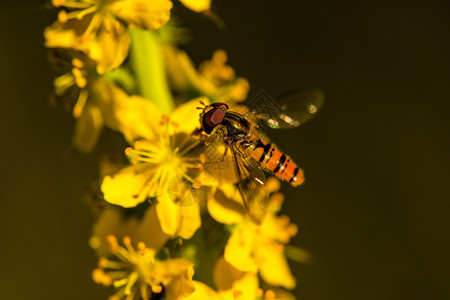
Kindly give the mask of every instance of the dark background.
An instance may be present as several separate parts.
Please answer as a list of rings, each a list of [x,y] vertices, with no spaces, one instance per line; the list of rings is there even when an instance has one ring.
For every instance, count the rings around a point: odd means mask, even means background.
[[[295,293],[299,299],[312,300],[343,299],[449,299],[449,192],[446,184],[450,177],[449,135],[450,37],[450,4],[447,0],[417,1],[338,1],[332,0],[300,1],[216,1],[212,4],[227,25],[226,31],[220,31],[206,19],[176,5],[183,24],[192,29],[194,39],[186,48],[197,63],[209,57],[215,48],[228,50],[231,65],[252,84],[251,96],[263,89],[275,96],[303,84],[319,87],[326,93],[326,104],[318,116],[311,122],[295,130],[269,133],[274,141],[305,169],[307,182],[298,189],[283,185],[287,200],[284,208],[301,230],[292,243],[310,251],[315,257],[310,265],[290,264],[299,282]],[[95,179],[99,153],[110,150],[117,136],[107,132],[102,138],[103,145],[91,156],[66,152],[74,125],[69,113],[48,106],[47,97],[51,90],[53,75],[46,65],[42,29],[56,17],[37,1],[19,4],[11,1],[0,10],[0,108],[1,148],[1,249],[0,299],[105,299],[111,291],[93,283],[90,274],[97,260],[87,244],[93,219],[81,199],[87,184]]]

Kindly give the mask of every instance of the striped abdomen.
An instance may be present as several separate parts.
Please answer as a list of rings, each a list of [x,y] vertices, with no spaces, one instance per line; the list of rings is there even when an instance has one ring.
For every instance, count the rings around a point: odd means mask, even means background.
[[[257,161],[266,169],[274,173],[279,179],[284,180],[291,183],[293,186],[297,186],[303,183],[304,179],[303,170],[299,168],[291,158],[280,151],[275,144],[258,139],[255,143],[253,147],[249,147],[247,151],[253,159]]]

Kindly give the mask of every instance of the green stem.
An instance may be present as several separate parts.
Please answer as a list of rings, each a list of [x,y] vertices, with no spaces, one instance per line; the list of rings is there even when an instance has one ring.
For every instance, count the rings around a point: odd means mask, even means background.
[[[138,91],[142,96],[154,102],[160,109],[163,113],[170,114],[174,107],[174,104],[167,80],[159,39],[156,33],[144,30],[134,29],[130,29],[130,34],[132,43],[130,52],[132,65],[135,72]]]

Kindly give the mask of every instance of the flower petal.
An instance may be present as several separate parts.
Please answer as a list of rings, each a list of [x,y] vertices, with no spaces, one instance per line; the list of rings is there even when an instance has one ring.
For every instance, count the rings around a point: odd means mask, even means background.
[[[50,48],[74,48],[80,50],[86,50],[86,45],[82,43],[81,37],[88,27],[92,19],[92,15],[87,15],[80,20],[78,19],[71,19],[64,23],[56,21],[50,26],[46,27],[44,31],[45,47]]]
[[[256,258],[258,262],[261,276],[267,284],[278,286],[282,286],[289,289],[293,289],[296,285],[296,281],[291,272],[286,258],[284,254],[284,247],[275,245],[260,246],[256,251]]]
[[[116,21],[112,16],[104,17],[102,24],[94,35],[85,36],[85,32],[93,18],[93,14],[89,14],[80,19],[71,19],[64,23],[57,21],[44,30],[45,46],[49,48],[71,48],[82,51],[88,55],[93,60],[97,62],[97,70],[99,74],[103,74],[112,69],[120,66],[128,55],[130,44],[130,38],[125,27]]]
[[[166,193],[165,195],[158,197],[158,201],[156,208],[161,227],[164,233],[173,237],[178,236],[187,239],[191,238],[196,231],[201,225],[200,209],[197,204],[186,207],[181,207],[174,204],[169,198]]]
[[[219,297],[218,293],[207,285],[201,282],[197,281],[192,282],[195,288],[195,290],[192,294],[185,298],[185,300],[202,300],[206,299],[211,300],[223,300],[223,299]]]
[[[213,197],[210,197],[207,202],[207,208],[210,215],[218,222],[225,224],[236,224],[242,222],[243,218],[246,213],[244,206],[243,206],[235,201],[231,200],[225,196],[221,189],[224,189],[223,185],[221,188],[216,190]]]
[[[72,145],[77,149],[84,152],[90,152],[96,145],[102,129],[104,125],[104,122],[101,110],[95,105],[88,103],[84,108],[81,116],[77,119],[75,127],[74,134],[72,138]]]
[[[258,296],[259,286],[258,279],[256,273],[239,271],[231,265],[222,257],[217,261],[214,271],[214,280],[220,295],[224,299],[254,299]]]
[[[129,96],[122,90],[109,81],[103,80],[97,80],[92,86],[91,91],[103,114],[104,119],[107,126],[112,129],[123,133],[129,144],[133,144],[137,139],[145,139],[149,140],[153,139],[155,133],[154,131],[160,119],[161,113],[158,107],[150,101],[138,96]]]
[[[114,30],[108,30],[102,26],[97,35],[97,39],[86,52],[93,60],[97,61],[97,71],[99,74],[103,74],[110,70],[120,66],[128,55],[131,41],[128,33],[125,27],[119,23],[115,23],[118,24]]]
[[[175,111],[171,115],[171,120],[181,125],[181,129],[186,132],[190,133],[196,129],[200,127],[199,115],[201,111],[196,108],[202,105],[198,102],[203,101],[208,106],[209,102],[206,98],[202,97],[201,98],[197,98],[190,101],[186,103],[179,105]]]
[[[193,11],[199,13],[207,11],[209,11],[211,7],[211,0],[180,0],[180,1],[184,6]]]
[[[173,5],[171,1],[167,0],[132,0],[128,1],[118,1],[112,4],[116,16],[129,24],[141,29],[152,30],[158,29],[165,25],[170,20],[170,11]]]
[[[192,282],[192,278],[194,273],[193,264],[187,260],[182,258],[178,258],[165,261],[159,263],[158,268],[164,268],[163,272],[167,276],[171,277],[170,283],[165,284],[166,299],[183,299],[191,294],[195,291],[195,287]]]
[[[143,170],[143,165],[133,165],[124,168],[116,174],[112,176],[105,176],[101,185],[101,189],[107,202],[127,208],[134,207],[147,199],[150,188],[147,184],[148,178],[152,178],[149,173],[153,170],[147,171]]]
[[[252,222],[247,220],[240,227],[235,230],[229,239],[226,246],[224,252],[224,257],[227,262],[237,269],[244,272],[251,272],[256,273],[258,269],[258,266],[253,257],[253,253],[255,234],[255,226]]]

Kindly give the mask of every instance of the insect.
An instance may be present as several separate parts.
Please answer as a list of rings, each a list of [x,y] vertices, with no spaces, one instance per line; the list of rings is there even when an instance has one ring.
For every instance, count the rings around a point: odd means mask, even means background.
[[[224,103],[215,103],[203,106],[200,116],[201,129],[198,130],[207,136],[213,136],[226,146],[224,156],[230,151],[237,181],[237,185],[245,206],[255,221],[260,222],[264,216],[268,200],[264,171],[273,174],[278,178],[289,183],[293,186],[297,186],[303,183],[304,179],[303,172],[291,158],[285,154],[273,143],[268,139],[261,129],[261,122],[272,128],[290,128],[299,126],[316,114],[323,104],[323,94],[319,89],[311,88],[286,94],[275,102],[264,102],[265,108],[261,109],[250,110],[245,113],[232,110]]]

